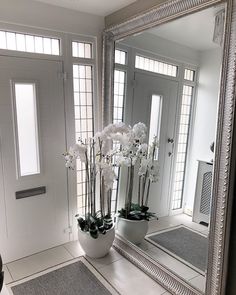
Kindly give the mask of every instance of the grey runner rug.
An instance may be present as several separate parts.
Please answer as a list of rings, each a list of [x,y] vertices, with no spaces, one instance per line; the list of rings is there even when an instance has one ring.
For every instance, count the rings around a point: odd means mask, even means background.
[[[58,269],[28,281],[15,286],[11,287],[11,289],[14,295],[94,295],[109,295],[111,294],[105,287],[96,277],[85,265],[83,262],[79,261],[74,263]]]
[[[154,242],[157,246],[161,246],[164,251],[166,249],[170,254],[172,253],[183,260],[204,272],[206,271],[207,263],[208,239],[202,235],[183,226],[178,227],[170,230],[159,232],[161,233],[156,232],[150,235],[148,235],[147,240]]]

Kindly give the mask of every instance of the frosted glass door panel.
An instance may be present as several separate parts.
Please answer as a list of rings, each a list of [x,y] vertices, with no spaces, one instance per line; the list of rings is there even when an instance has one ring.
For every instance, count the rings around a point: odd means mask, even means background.
[[[39,147],[38,138],[38,131],[37,112],[36,97],[35,84],[30,84],[14,83],[14,90],[15,96],[14,98],[15,106],[14,110],[16,119],[17,137],[16,139],[18,151],[19,176],[22,176],[40,173]]]

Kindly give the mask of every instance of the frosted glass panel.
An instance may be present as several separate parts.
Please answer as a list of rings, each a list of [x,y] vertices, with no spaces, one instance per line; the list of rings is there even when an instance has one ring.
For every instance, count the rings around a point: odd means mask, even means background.
[[[39,155],[38,136],[37,112],[36,99],[35,84],[21,83],[14,83],[15,97],[15,112],[17,133],[18,153],[18,163],[19,172],[20,176],[24,176],[29,175],[36,174],[40,173]]]
[[[176,165],[174,173],[172,208],[173,210],[180,209],[182,206],[183,197],[184,181],[184,177],[186,161],[187,151],[187,146],[189,134],[190,121],[192,100],[193,88],[192,86],[184,85],[183,88],[182,100],[180,116],[179,130],[178,135],[177,148]],[[189,71],[188,73],[188,78],[194,77]],[[186,70],[184,74],[186,75]]]
[[[115,52],[115,63],[119,64],[126,65],[127,61],[127,52],[120,50],[116,49]]]
[[[72,44],[72,55],[73,57],[86,58],[92,58],[92,44],[90,43],[81,42],[73,41]]]
[[[75,135],[76,141],[81,138],[84,140],[86,140],[94,135],[94,131],[93,100],[93,66],[81,64],[73,64],[73,75],[74,97],[74,102],[75,124]],[[85,185],[86,178],[85,173],[85,167],[79,160],[76,165],[77,173],[77,207],[79,214],[84,214],[85,206],[85,198],[86,194]],[[86,50],[86,45],[85,47],[83,42],[80,50]],[[73,42],[76,44],[72,48],[77,51],[77,43]]]
[[[144,57],[142,56],[136,55],[135,60],[135,68],[147,71],[153,72],[164,75],[175,77],[177,77],[177,75],[178,67],[174,65],[166,63],[156,60],[149,58]]]
[[[60,55],[60,41],[59,39],[43,37],[32,35],[12,32],[2,31],[0,31],[0,49],[14,50],[18,51],[34,53],[46,54],[53,55]]]
[[[161,96],[157,95],[152,95],[151,110],[150,119],[149,138],[149,145],[151,145],[153,141],[153,139],[156,135],[158,142],[160,138],[160,131],[161,119],[161,115],[162,103]]]

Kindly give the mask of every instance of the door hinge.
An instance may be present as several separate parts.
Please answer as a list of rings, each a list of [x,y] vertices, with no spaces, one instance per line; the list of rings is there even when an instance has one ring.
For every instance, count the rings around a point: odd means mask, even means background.
[[[64,79],[62,80],[66,81],[68,80],[68,73],[66,72],[59,72],[58,74],[58,78],[60,79]]]
[[[131,82],[132,87],[135,88],[137,86],[137,82],[134,78]]]
[[[70,226],[64,229],[64,233],[68,233],[71,234],[72,232],[72,226]]]

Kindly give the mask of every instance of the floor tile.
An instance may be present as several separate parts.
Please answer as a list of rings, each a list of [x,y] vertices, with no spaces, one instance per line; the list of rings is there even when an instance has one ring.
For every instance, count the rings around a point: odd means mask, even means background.
[[[190,284],[197,288],[198,289],[203,292],[205,291],[206,281],[206,277],[205,277],[201,275],[200,275],[196,277],[190,280],[189,279]]]
[[[144,240],[139,244],[136,246],[138,247],[144,251],[146,251],[151,249],[155,247],[154,245],[150,243],[145,240]]]
[[[84,254],[84,252],[80,245],[81,244],[77,241],[72,241],[74,242],[70,242],[63,245],[71,255],[75,258],[80,257],[78,256],[83,256]]]
[[[121,259],[101,268],[99,271],[122,295],[129,295],[133,294],[138,295],[148,294],[149,295],[161,295],[167,291],[155,282],[149,277],[127,260],[123,258]]]
[[[171,227],[175,226],[178,224],[176,223],[171,222],[171,220],[168,220],[160,218],[159,220],[155,220],[149,221],[148,230],[148,234],[151,233],[161,230]]]
[[[7,284],[11,283],[13,280],[13,278],[12,278],[10,273],[6,265],[3,265],[4,279],[4,283]]]
[[[160,249],[156,247],[154,248],[145,252],[148,254],[157,261],[159,262],[178,275],[182,278],[186,280],[192,279],[193,278],[200,274],[198,273],[178,260],[168,254]]]
[[[111,248],[108,254],[104,257],[97,259],[93,259],[87,256],[85,256],[86,258],[94,267],[99,269],[116,261],[123,258],[115,249]]]
[[[73,259],[73,257],[63,246],[59,246],[39,253],[19,260],[6,264],[13,278],[13,280],[18,280],[38,272],[67,261]]]

